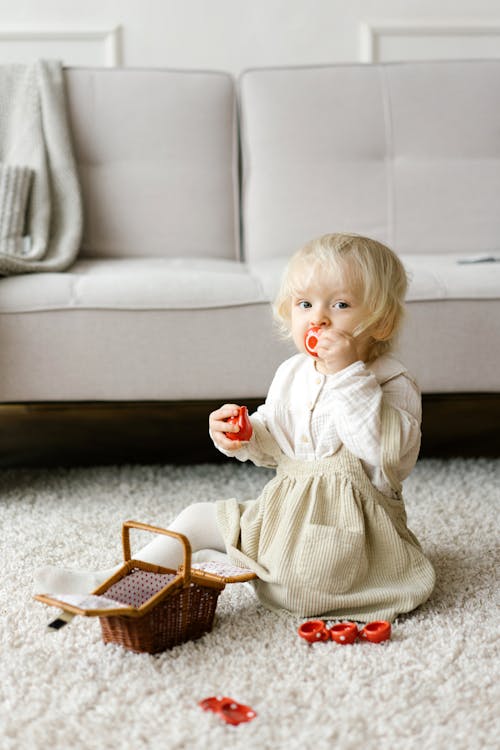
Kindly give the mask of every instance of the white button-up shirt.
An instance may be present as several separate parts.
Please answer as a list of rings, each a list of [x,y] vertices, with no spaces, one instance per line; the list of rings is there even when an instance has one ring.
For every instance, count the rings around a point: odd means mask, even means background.
[[[372,483],[383,493],[392,496],[394,492],[381,469],[381,412],[382,400],[395,409],[400,418],[401,434],[399,464],[393,468],[400,481],[407,477],[416,463],[420,446],[421,400],[419,388],[404,366],[390,355],[384,355],[368,365],[359,360],[334,375],[324,375],[315,370],[315,359],[303,354],[297,354],[284,362],[277,370],[265,401],[251,417],[252,422],[260,421],[272,435],[283,453],[290,457],[305,461],[322,459],[332,455],[344,444],[349,451],[359,458]],[[249,458],[259,465],[271,465],[254,453],[251,441],[236,452],[222,452],[243,461]]]

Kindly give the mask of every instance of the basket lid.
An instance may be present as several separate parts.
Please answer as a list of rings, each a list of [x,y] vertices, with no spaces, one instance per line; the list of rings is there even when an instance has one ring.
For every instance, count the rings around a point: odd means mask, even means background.
[[[248,568],[239,567],[228,563],[217,561],[204,561],[206,562],[193,563],[191,566],[192,575],[196,575],[219,580],[224,583],[235,583],[248,581],[257,577],[255,572]]]
[[[184,577],[182,567],[177,572],[159,568],[136,561],[129,561],[110,579],[91,594],[38,594],[34,598],[50,606],[54,606],[72,614],[87,616],[137,616],[169,590],[173,591],[183,584]],[[256,578],[256,574],[251,570],[216,561],[208,561],[193,564],[190,569],[190,580],[221,589],[228,583],[244,582]],[[141,571],[134,564],[147,569]]]

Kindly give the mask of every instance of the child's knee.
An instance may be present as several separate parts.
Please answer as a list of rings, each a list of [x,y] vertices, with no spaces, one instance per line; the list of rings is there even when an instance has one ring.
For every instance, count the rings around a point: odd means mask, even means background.
[[[172,527],[182,528],[186,528],[185,534],[189,535],[205,528],[211,525],[211,521],[215,519],[215,511],[213,503],[193,503],[182,510],[177,517]]]
[[[188,537],[192,546],[193,550],[213,546],[214,542],[219,542],[219,534],[217,526],[215,511],[215,504],[208,502],[202,502],[193,504],[185,508],[177,517],[172,525],[170,526],[171,530],[180,532]]]
[[[201,523],[204,523],[212,515],[213,507],[213,503],[199,502],[186,507],[181,512],[177,517],[176,522],[184,522],[190,525],[196,526]]]

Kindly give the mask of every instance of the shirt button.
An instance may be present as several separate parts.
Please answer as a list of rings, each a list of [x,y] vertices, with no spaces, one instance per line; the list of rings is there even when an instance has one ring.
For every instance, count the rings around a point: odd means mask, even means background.
[[[302,435],[301,440],[304,444],[305,443],[309,442],[309,440],[307,436],[306,435]]]
[[[319,378],[316,378],[315,382],[317,385],[321,384],[322,380],[321,382],[321,378],[317,377]]]

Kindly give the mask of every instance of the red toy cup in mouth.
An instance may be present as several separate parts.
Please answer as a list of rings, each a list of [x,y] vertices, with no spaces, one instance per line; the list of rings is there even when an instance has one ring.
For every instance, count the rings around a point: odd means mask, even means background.
[[[332,640],[342,645],[351,644],[355,641],[358,635],[358,629],[356,624],[351,622],[345,622],[334,625],[330,628],[329,633]]]
[[[307,351],[311,356],[318,357],[318,355],[316,352],[316,348],[318,343],[321,330],[320,326],[311,326],[307,331],[305,335],[304,342],[305,347]]]

